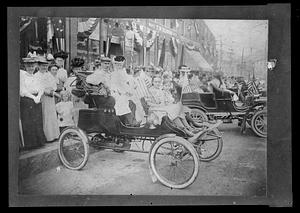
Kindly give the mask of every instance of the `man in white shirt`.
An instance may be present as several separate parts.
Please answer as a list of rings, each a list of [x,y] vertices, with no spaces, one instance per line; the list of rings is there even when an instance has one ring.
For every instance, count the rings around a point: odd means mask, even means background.
[[[91,102],[94,100],[97,108],[113,108],[115,105],[115,99],[111,96],[110,92],[111,84],[111,73],[110,69],[111,65],[111,59],[107,57],[102,57],[100,60],[101,66],[96,69],[93,73],[87,76],[86,81],[88,83],[94,85],[98,87],[102,87],[98,90],[98,94],[91,94],[90,98],[94,99],[93,100],[87,100],[84,102]]]
[[[113,71],[111,77],[111,85],[110,87],[112,96],[114,97],[116,102],[115,107],[116,113],[124,124],[132,126],[139,126],[141,122],[141,121],[137,122],[134,115],[129,106],[129,100],[130,100],[134,99],[132,98],[133,94],[131,93],[131,89],[129,85],[130,80],[126,71],[124,67],[125,58],[122,56],[116,56],[113,60]]]

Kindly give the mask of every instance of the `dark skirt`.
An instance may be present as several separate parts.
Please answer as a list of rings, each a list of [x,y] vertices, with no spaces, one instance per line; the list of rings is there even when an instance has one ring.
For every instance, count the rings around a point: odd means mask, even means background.
[[[46,140],[43,129],[42,110],[42,104],[40,103],[36,104],[31,98],[23,97],[21,97],[20,102],[20,116],[22,124],[23,135],[24,143],[24,149],[37,148],[43,146],[46,141]]]
[[[97,95],[87,95],[84,100],[84,103],[89,105],[89,108],[95,108],[93,107],[100,108],[114,108],[115,104],[115,99],[111,96],[103,97],[105,96]]]

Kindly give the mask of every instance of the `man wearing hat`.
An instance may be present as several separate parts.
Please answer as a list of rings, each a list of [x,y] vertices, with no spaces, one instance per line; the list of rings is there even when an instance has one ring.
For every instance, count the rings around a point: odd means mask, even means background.
[[[96,69],[93,73],[87,76],[86,81],[88,83],[96,86],[100,86],[102,87],[98,90],[98,94],[92,94],[90,97],[95,101],[96,105],[97,108],[102,107],[113,108],[115,104],[115,100],[111,95],[110,97],[111,77],[110,67],[111,65],[111,59],[107,57],[101,57],[100,60],[100,67]],[[88,97],[86,101],[90,104],[92,103],[92,100],[88,100]]]
[[[188,76],[190,72],[191,71],[189,67],[185,65],[181,65],[179,68],[180,75],[178,84],[182,87],[182,93],[187,93],[192,92],[192,91],[189,85],[189,81]]]
[[[57,70],[57,75],[58,79],[64,83],[65,83],[65,82],[68,77],[67,69],[66,71],[64,68],[65,60],[68,56],[68,54],[66,52],[62,51],[55,53],[53,57],[54,57],[55,61],[55,62],[59,67],[58,72]]]

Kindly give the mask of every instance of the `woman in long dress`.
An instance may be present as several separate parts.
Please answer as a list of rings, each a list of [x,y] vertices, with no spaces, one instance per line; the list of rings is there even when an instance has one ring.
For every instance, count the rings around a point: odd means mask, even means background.
[[[61,97],[55,91],[57,88],[56,81],[54,77],[47,70],[48,66],[48,62],[46,61],[44,57],[40,57],[39,60],[39,70],[35,75],[41,84],[44,90],[44,94],[41,98],[42,105],[43,119],[43,128],[46,138],[47,142],[53,142],[58,138],[60,134],[55,104],[55,98],[53,97]]]
[[[48,68],[48,71],[51,73],[55,80],[57,86],[55,91],[56,93],[60,93],[60,92],[65,89],[64,88],[63,82],[58,76],[58,68],[59,68],[57,64],[55,63],[51,63]],[[55,96],[55,104],[57,104],[60,100],[58,96]]]
[[[43,90],[38,80],[33,74],[34,70],[37,65],[37,63],[34,59],[30,58],[25,58],[23,59],[26,71],[20,69],[20,111],[21,129],[23,137],[23,147],[21,148],[28,149],[37,148],[43,146],[46,141],[45,135],[43,129],[42,109],[42,105],[40,101],[43,94]]]
[[[167,86],[163,87],[162,84],[162,78],[158,75],[153,77],[153,86],[149,90],[152,96],[147,98],[147,99],[150,106],[149,111],[150,114],[149,117],[150,122],[155,125],[160,125],[162,121],[162,117],[167,116],[181,129],[189,136],[193,136],[198,130],[192,128],[188,123],[186,119],[187,110],[180,102],[178,98],[176,101]],[[154,126],[149,126],[152,128]]]

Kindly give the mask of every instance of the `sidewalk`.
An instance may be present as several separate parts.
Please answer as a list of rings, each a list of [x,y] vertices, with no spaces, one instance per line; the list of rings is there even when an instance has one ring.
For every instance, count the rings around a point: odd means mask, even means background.
[[[21,180],[32,176],[37,174],[48,170],[59,166],[63,166],[61,162],[60,161],[58,154],[58,145],[59,147],[58,141],[55,141],[55,142],[48,144],[40,148],[32,150],[21,151],[19,157],[19,180]],[[90,154],[94,153],[96,150],[90,147]]]

